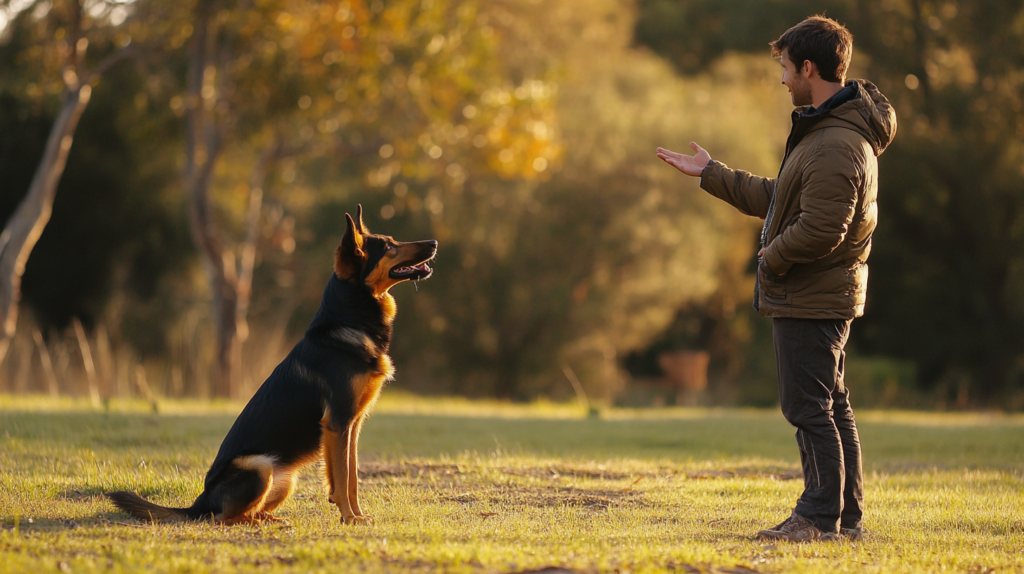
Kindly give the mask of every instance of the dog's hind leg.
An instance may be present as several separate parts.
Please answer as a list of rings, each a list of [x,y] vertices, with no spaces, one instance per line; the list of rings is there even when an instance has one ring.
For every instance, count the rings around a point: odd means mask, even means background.
[[[278,467],[274,469],[271,487],[260,510],[253,515],[258,520],[280,521],[287,522],[286,520],[274,517],[271,513],[283,504],[292,494],[296,486],[296,475],[297,469],[282,467]]]
[[[320,449],[322,458],[322,469],[325,483],[328,493],[328,499],[332,502],[335,489],[333,466],[334,450],[333,445],[329,443],[327,435],[331,417],[331,410],[327,409],[321,421],[321,445]]]
[[[274,458],[263,455],[252,455],[235,458],[233,462],[238,471],[232,474],[215,487],[213,498],[218,499],[221,512],[214,516],[215,520],[227,525],[243,522],[251,522],[259,519],[259,515],[273,486]]]
[[[348,500],[354,514],[357,518],[369,518],[361,511],[358,500],[358,442],[362,424],[365,417],[358,414],[349,426],[349,437],[350,441],[348,451],[349,458],[348,467]]]

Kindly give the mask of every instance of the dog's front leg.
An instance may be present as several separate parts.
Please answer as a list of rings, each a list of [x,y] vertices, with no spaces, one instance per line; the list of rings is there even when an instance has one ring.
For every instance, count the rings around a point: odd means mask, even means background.
[[[364,417],[358,415],[352,422],[349,427],[349,436],[350,442],[348,450],[349,457],[348,472],[349,470],[348,485],[348,497],[350,506],[354,514],[358,518],[369,518],[369,516],[363,514],[359,505],[358,498],[358,441]]]
[[[335,429],[329,424],[323,427],[322,439],[325,465],[330,489],[329,498],[340,510],[342,523],[351,523],[355,521],[355,514],[349,502],[349,468],[349,451],[351,425],[347,426],[342,430]]]

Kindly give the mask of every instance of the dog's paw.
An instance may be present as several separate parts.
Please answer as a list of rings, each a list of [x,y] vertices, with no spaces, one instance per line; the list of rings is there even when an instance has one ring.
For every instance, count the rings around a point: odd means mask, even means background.
[[[365,524],[371,522],[371,517],[367,515],[363,515],[359,516],[354,515],[349,517],[342,516],[341,521],[342,524],[349,525]]]
[[[269,513],[264,512],[260,512],[253,516],[255,520],[261,522],[271,522],[280,524],[285,525],[291,525],[290,520],[276,517]]]

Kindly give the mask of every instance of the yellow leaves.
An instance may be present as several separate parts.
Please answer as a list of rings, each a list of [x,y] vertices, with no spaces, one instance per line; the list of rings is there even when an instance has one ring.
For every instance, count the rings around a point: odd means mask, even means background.
[[[925,68],[933,87],[937,89],[953,83],[962,88],[969,88],[978,82],[978,75],[971,53],[962,47],[954,47],[947,50],[934,50],[932,57],[925,62]]]
[[[335,13],[335,20],[340,23],[345,23],[349,21],[352,17],[352,11],[347,3],[342,3],[337,9]]]
[[[295,21],[292,15],[286,12],[282,12],[277,15],[276,22],[279,28],[286,31],[290,29]]]
[[[445,43],[445,37],[441,34],[435,34],[432,38],[429,44],[425,47],[425,52],[428,56],[432,56],[437,54],[443,47]]]
[[[332,133],[338,130],[341,124],[338,118],[329,118],[320,121],[317,125],[317,130],[324,134]]]
[[[169,105],[173,112],[179,117],[183,116],[184,110],[184,99],[180,96],[175,96],[170,99]]]
[[[173,49],[181,48],[193,33],[193,27],[191,23],[184,23],[181,27],[178,33],[174,35],[170,38],[170,47]]]

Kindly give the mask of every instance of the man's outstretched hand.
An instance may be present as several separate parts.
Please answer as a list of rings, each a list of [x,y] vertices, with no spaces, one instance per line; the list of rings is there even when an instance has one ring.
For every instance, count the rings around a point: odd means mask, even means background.
[[[677,153],[661,147],[657,148],[657,156],[664,161],[685,174],[692,176],[700,176],[703,170],[711,160],[709,153],[694,142],[690,142],[690,148],[697,153],[693,156]]]

